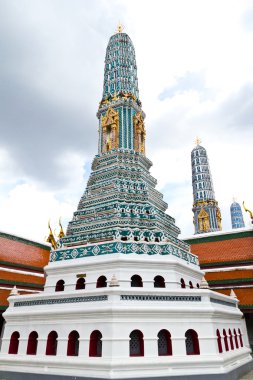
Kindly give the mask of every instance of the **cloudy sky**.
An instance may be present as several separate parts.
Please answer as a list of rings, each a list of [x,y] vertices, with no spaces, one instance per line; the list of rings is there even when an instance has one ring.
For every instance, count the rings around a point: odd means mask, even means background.
[[[184,236],[193,234],[192,215],[192,196],[190,155],[197,135],[201,138],[202,144],[207,150],[212,173],[216,197],[221,208],[224,230],[231,230],[229,207],[234,196],[240,204],[244,199],[248,208],[253,208],[253,177],[252,173],[253,131],[253,1],[215,0],[91,0],[0,0],[0,226],[0,230],[42,241],[47,233],[47,220],[51,218],[52,227],[57,229],[57,222],[61,215],[65,228],[77,206],[86,184],[92,159],[97,151],[97,135],[98,123],[96,114],[102,91],[105,50],[110,36],[115,32],[117,23],[121,21],[134,44],[136,51],[140,96],[146,116],[147,142],[147,155],[153,162],[152,174],[158,179],[158,189],[162,191],[168,204],[168,213],[174,217]],[[250,227],[248,215],[244,214],[246,225]]]

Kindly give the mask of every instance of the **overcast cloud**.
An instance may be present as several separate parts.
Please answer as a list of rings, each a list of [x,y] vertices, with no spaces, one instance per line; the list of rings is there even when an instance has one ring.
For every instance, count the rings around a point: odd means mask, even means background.
[[[102,93],[105,51],[109,38],[115,31],[117,23],[121,21],[134,44],[136,52],[140,95],[146,115],[147,139],[147,155],[153,162],[152,174],[158,179],[158,186],[169,205],[168,212],[174,217],[184,236],[192,235],[192,196],[190,155],[196,136],[200,137],[208,153],[216,196],[222,211],[224,231],[231,229],[229,209],[234,195],[241,204],[244,199],[249,208],[253,208],[252,188],[253,98],[253,12],[252,1],[184,0],[158,1],[130,0],[0,0],[0,185],[0,229],[42,241],[47,233],[47,220],[51,217],[53,226],[61,215],[65,226],[71,217],[85,188],[93,156],[97,153],[97,134],[98,124],[96,113]],[[249,226],[249,216],[244,214],[246,225]]]

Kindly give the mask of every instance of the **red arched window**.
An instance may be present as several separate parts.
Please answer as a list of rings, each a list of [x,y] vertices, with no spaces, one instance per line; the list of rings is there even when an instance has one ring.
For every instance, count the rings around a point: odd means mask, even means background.
[[[76,283],[76,290],[85,289],[85,279],[83,278],[79,278]]]
[[[68,356],[78,356],[79,352],[79,333],[75,330],[71,332],[70,333],[68,337],[67,355]]]
[[[171,336],[170,332],[164,329],[162,330],[160,330],[157,336],[158,336],[158,355],[161,356],[172,355],[172,347]]]
[[[185,340],[186,348],[186,354],[189,355],[198,355],[200,354],[199,345],[198,335],[196,331],[191,329],[190,329],[186,331],[185,335],[186,341]]]
[[[92,332],[90,336],[89,351],[89,356],[92,357],[102,357],[102,335],[100,331],[96,330]]]
[[[64,280],[59,280],[56,284],[55,288],[55,292],[64,291],[64,288],[65,284]]]
[[[155,277],[154,280],[154,287],[157,288],[165,288],[165,281],[163,277],[159,275]]]
[[[238,350],[239,347],[237,335],[235,328],[233,331],[234,335],[235,346]]]
[[[142,278],[138,275],[133,275],[131,278],[131,287],[143,287],[143,285]]]
[[[96,288],[100,288],[107,287],[107,280],[105,276],[100,276],[97,280]]]
[[[217,337],[217,341],[219,353],[222,353],[223,351],[221,339],[220,332],[217,328],[216,333]]]
[[[129,350],[129,355],[132,356],[144,356],[144,350],[143,333],[139,330],[135,330],[130,333]]]
[[[51,331],[48,336],[47,341],[46,351],[46,355],[56,355],[57,353],[57,343],[58,333],[57,335],[56,331]]]
[[[238,329],[239,337],[239,339],[241,347],[243,347],[243,343],[242,334],[240,329]]]
[[[9,345],[9,349],[8,353],[11,354],[16,354],[18,353],[19,341],[20,336],[19,332],[15,331],[16,332],[13,332],[11,336]]]
[[[229,334],[230,346],[232,350],[234,350],[234,346],[232,333],[230,329],[229,330]]]
[[[228,351],[229,351],[228,340],[227,336],[226,331],[227,330],[223,329],[223,334],[224,340],[225,350]]]
[[[34,332],[31,332],[28,339],[27,350],[27,355],[36,355],[37,351],[38,339],[38,333],[36,331],[32,331]]]
[[[189,281],[189,287],[192,288],[193,288],[193,285],[191,281]]]
[[[180,281],[181,283],[181,288],[186,288],[185,282],[183,278],[182,277]]]

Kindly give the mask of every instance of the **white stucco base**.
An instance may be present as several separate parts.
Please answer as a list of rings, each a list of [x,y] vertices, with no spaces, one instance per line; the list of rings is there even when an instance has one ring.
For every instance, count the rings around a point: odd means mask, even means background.
[[[45,292],[30,295],[9,297],[10,306],[4,314],[6,322],[2,339],[0,359],[0,371],[28,373],[106,379],[151,378],[198,375],[217,375],[227,374],[252,362],[244,320],[242,314],[238,308],[236,299],[205,289],[189,288],[181,289],[180,278],[184,277],[186,281],[199,282],[203,274],[196,265],[185,263],[179,258],[170,256],[166,257],[138,256],[133,255],[129,256],[117,255],[74,260],[68,263],[60,262],[50,264],[46,269],[48,275]],[[224,341],[222,340],[223,353],[219,353],[216,331],[231,330],[242,331],[243,345],[233,349],[228,338],[229,351],[225,350]],[[129,357],[129,336],[132,331],[137,329],[143,333],[144,341],[144,357]],[[172,349],[172,356],[158,356],[157,335],[163,328],[171,333]],[[185,332],[190,329],[194,330],[198,333],[200,355],[186,355]],[[98,329],[102,335],[102,357],[89,357],[89,345],[90,333]],[[67,356],[67,346],[69,333],[75,329],[79,334],[79,356]],[[48,334],[53,330],[58,333],[56,357],[45,355]],[[96,288],[96,279],[101,275],[107,276],[108,282],[115,273],[119,283],[117,287]],[[33,331],[38,333],[37,355],[26,355],[28,335]],[[8,354],[11,333],[18,331],[20,335],[18,354]],[[82,290],[75,290],[75,283],[80,273],[85,273],[86,288]],[[143,277],[143,287],[131,287],[130,280],[135,273]],[[165,278],[166,288],[154,288],[153,280],[156,275],[161,275]],[[55,292],[54,286],[58,279],[65,279],[65,289],[61,292]]]

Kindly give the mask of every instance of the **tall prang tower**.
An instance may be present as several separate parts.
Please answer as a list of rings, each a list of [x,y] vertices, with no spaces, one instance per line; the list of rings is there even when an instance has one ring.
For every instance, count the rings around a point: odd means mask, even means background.
[[[178,238],[179,230],[173,218],[165,213],[167,206],[161,193],[155,189],[156,181],[149,172],[152,162],[145,156],[145,136],[144,115],[139,98],[134,47],[128,35],[120,29],[111,37],[106,52],[104,90],[97,115],[99,120],[99,136],[98,153],[93,160],[91,173],[85,190],[72,219],[69,223],[66,236],[61,237],[51,253],[49,263],[45,268],[46,280],[44,292],[27,295],[19,295],[18,289],[13,289],[9,298],[9,307],[3,315],[6,321],[1,344],[0,363],[0,377],[12,380],[17,379],[16,372],[22,372],[21,378],[33,378],[46,380],[91,379],[167,379],[194,380],[198,374],[216,380],[219,374],[225,380],[231,379],[225,375],[252,362],[247,337],[242,335],[245,329],[237,299],[211,291],[200,269],[197,256],[191,253],[189,245]],[[223,343],[222,333],[226,342],[229,335],[235,341],[236,349],[228,352]],[[53,234],[50,230],[50,240]]]
[[[193,198],[193,210],[194,216],[193,221],[195,229],[195,234],[207,233],[222,230],[221,221],[221,214],[218,203],[215,199],[215,195],[212,180],[206,149],[200,145],[201,140],[197,139],[196,142],[196,147],[192,150],[191,155],[192,176]]]
[[[163,200],[163,196],[155,188],[157,181],[150,175],[149,170],[152,164],[145,154],[145,138],[146,134],[144,122],[145,117],[139,97],[136,60],[134,47],[129,36],[120,30],[110,38],[106,51],[103,92],[97,115],[99,122],[99,133],[98,154],[93,161],[91,174],[87,186],[72,220],[69,224],[66,237],[58,243],[66,246],[90,242],[91,243],[120,239],[124,241],[131,239],[135,241],[161,241],[166,240],[177,242],[185,249],[184,243],[176,239],[181,230],[175,225],[175,220],[164,212],[168,206]]]
[[[240,204],[234,200],[230,207],[232,229],[243,228],[245,227],[242,211]]]

